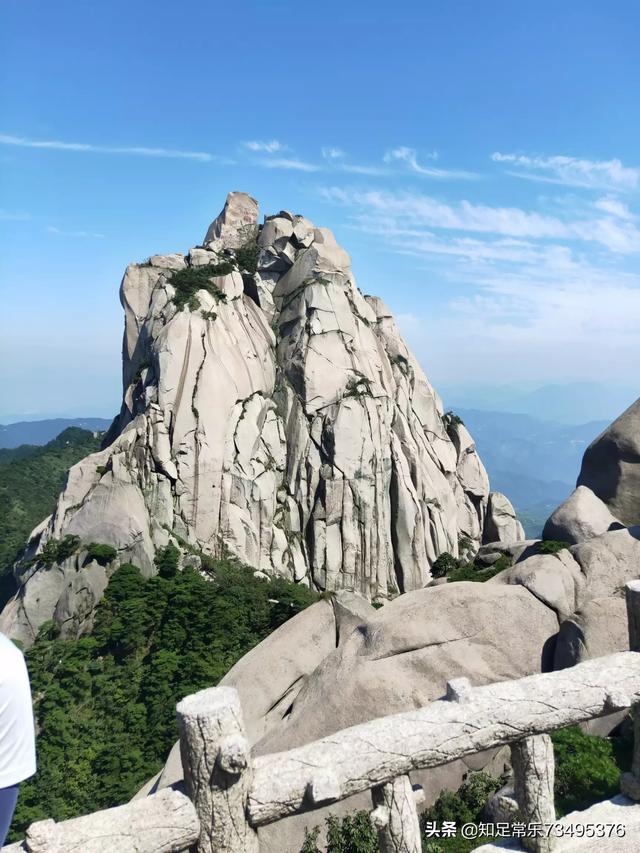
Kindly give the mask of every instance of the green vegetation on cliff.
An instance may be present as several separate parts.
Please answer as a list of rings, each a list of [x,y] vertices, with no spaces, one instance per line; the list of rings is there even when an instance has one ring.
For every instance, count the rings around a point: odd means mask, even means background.
[[[27,653],[38,728],[38,773],[22,787],[11,836],[17,840],[32,821],[50,817],[59,820],[125,802],[162,766],[177,735],[174,706],[181,697],[218,682],[236,661],[288,618],[318,599],[310,590],[276,578],[269,582],[254,577],[252,570],[230,560],[204,560],[205,577],[193,568],[177,571],[179,551],[171,545],[158,554],[159,575],[145,580],[135,566],[126,564],[117,569],[98,608],[92,634],[76,640],[60,639],[52,623],[44,625],[34,646]]]
[[[91,432],[71,426],[44,446],[21,445],[15,449],[0,449],[0,607],[10,592],[9,576],[12,564],[23,547],[32,529],[53,511],[59,494],[62,489],[69,468],[87,455],[99,449],[99,439]]]

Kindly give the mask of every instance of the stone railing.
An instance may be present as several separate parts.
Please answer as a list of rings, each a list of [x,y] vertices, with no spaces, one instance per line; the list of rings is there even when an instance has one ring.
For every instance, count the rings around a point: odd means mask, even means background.
[[[421,853],[421,841],[418,814],[419,796],[409,780],[410,771],[432,768],[497,746],[510,745],[519,821],[530,824],[554,823],[554,754],[548,732],[640,705],[640,580],[625,585],[631,650],[587,661],[568,669],[473,688],[465,677],[448,682],[446,697],[417,710],[376,719],[289,751],[253,758],[246,738],[238,694],[233,688],[211,688],[187,697],[176,706],[186,793],[170,789],[129,804],[59,823],[49,820],[32,824],[24,841],[3,848],[0,853],[178,853],[192,849],[198,853],[259,853],[257,829],[291,815],[311,811],[371,789],[372,799],[371,823],[378,830],[382,853]],[[632,770],[621,778],[622,792],[640,801],[640,712],[634,722],[635,743]],[[548,853],[555,839],[541,836],[520,839],[533,853]]]

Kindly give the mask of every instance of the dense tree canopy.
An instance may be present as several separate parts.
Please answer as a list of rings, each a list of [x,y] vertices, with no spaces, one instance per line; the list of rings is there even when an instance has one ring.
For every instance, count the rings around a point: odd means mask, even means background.
[[[159,576],[145,580],[135,566],[126,563],[117,569],[98,608],[92,635],[75,640],[60,639],[53,624],[44,625],[34,646],[27,653],[38,728],[38,774],[22,786],[11,837],[19,838],[30,821],[51,817],[58,820],[125,802],[161,767],[176,736],[175,705],[185,695],[216,683],[244,653],[286,620],[316,599],[315,593],[278,578],[269,582],[255,577],[251,570],[232,561],[205,561],[205,574],[188,567],[178,572],[179,550],[171,545],[158,554]]]
[[[10,573],[12,564],[23,547],[31,531],[39,522],[53,511],[58,496],[63,486],[68,469],[82,458],[99,449],[99,439],[91,432],[71,426],[45,446],[22,445],[16,448],[0,450],[0,607],[11,592]]]

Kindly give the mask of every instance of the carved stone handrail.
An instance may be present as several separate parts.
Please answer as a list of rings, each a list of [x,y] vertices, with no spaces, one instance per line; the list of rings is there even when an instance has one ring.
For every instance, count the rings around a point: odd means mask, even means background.
[[[318,778],[330,776],[333,784],[332,801],[340,800],[393,780],[414,770],[432,768],[469,755],[595,718],[640,702],[640,653],[622,652],[581,663],[569,669],[473,688],[464,701],[435,701],[420,709],[373,720],[338,732],[330,736],[289,751],[258,757],[254,763],[254,779],[248,798],[248,816],[253,826],[260,826],[315,807],[309,792],[315,788]]]
[[[29,827],[24,841],[2,848],[2,853],[109,853],[181,853],[189,849],[198,839],[200,832],[199,820],[193,804],[186,795],[171,789],[166,789],[159,793],[124,805],[57,823],[52,820],[39,821]]]

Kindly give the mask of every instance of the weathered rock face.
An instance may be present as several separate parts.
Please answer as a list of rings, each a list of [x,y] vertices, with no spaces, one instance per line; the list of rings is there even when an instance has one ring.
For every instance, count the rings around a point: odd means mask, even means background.
[[[606,504],[613,516],[627,526],[640,524],[640,399],[633,404],[602,433],[585,451],[578,483],[589,488]]]
[[[517,518],[514,508],[506,496],[499,492],[492,492],[489,496],[483,542],[488,543],[511,543],[525,541],[525,534],[523,526]]]
[[[554,653],[554,668],[558,669],[578,663],[589,658],[627,649],[629,640],[624,597],[624,583],[637,577],[640,560],[640,526],[608,532],[553,555],[537,554],[526,559],[488,581],[488,585],[522,585],[540,601],[556,613],[560,627]]]
[[[459,582],[424,589],[396,598],[351,633],[347,641],[326,657],[297,695],[282,725],[268,733],[257,746],[258,753],[276,752],[294,747],[372,718],[420,707],[444,695],[447,680],[467,675],[475,685],[516,678],[551,667],[551,657],[544,661],[544,645],[556,633],[558,624],[554,613],[522,587]]]
[[[356,286],[348,256],[330,232],[286,211],[257,224],[257,202],[243,193],[231,193],[221,214],[208,229],[204,246],[128,266],[120,289],[125,315],[122,410],[109,435],[110,446],[75,465],[53,515],[30,547],[37,552],[48,539],[74,533],[84,542],[109,543],[148,573],[153,572],[153,553],[174,535],[214,555],[224,547],[260,571],[285,575],[321,589],[352,589],[371,598],[422,587],[430,578],[430,564],[445,550],[457,556],[459,536],[481,543],[489,491],[488,479],[466,428],[445,421],[441,401],[401,337],[389,311],[378,298],[363,296]],[[36,603],[23,586],[4,619],[5,631],[17,620],[33,627],[53,616],[63,584],[51,583],[46,604]],[[207,286],[181,301],[171,280],[176,274],[192,276],[204,265],[213,265]]]
[[[545,524],[543,538],[549,540],[559,540],[573,544],[590,539],[610,530],[620,529],[624,526],[611,513],[606,504],[602,501],[587,486],[579,485],[564,503],[554,511]]]

